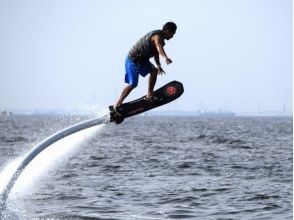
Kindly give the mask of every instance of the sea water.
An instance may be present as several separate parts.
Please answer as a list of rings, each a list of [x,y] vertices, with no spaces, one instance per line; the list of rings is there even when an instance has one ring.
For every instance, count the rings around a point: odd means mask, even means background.
[[[65,141],[42,158],[35,158],[40,161],[26,169],[26,175],[18,180],[8,200],[8,208],[5,213],[5,219],[205,219],[292,219],[292,163],[293,159],[292,150],[293,140],[292,117],[240,117],[222,118],[137,116],[126,120],[120,126],[113,123],[104,125],[95,132],[89,132],[88,138],[78,134],[78,139]],[[0,116],[0,183],[5,180],[7,171],[36,144],[55,132],[87,118],[74,116],[13,116]],[[67,152],[61,155],[58,151]]]

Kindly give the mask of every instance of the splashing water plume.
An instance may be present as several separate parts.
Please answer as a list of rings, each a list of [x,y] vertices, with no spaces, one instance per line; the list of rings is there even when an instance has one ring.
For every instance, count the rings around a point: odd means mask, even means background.
[[[33,190],[34,190],[38,179],[47,175],[55,168],[71,156],[85,141],[89,141],[97,132],[103,128],[103,124],[109,122],[108,115],[99,117],[76,124],[54,134],[44,140],[37,145],[28,153],[23,157],[19,157],[7,165],[0,174],[0,206],[1,216],[6,208],[8,196],[10,195],[9,200],[16,200],[23,195],[27,195]]]

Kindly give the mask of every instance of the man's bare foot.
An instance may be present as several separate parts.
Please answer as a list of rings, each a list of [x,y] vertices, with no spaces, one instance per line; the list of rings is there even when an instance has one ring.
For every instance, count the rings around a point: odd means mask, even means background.
[[[153,96],[147,95],[145,97],[144,95],[144,100],[148,101],[152,101],[154,97],[155,96],[151,95]]]
[[[162,97],[153,96],[149,97],[148,96],[144,96],[144,100],[154,102],[163,100],[162,99]]]
[[[153,92],[148,92],[146,96],[144,96],[144,99],[147,100],[151,100],[155,97],[154,96]]]

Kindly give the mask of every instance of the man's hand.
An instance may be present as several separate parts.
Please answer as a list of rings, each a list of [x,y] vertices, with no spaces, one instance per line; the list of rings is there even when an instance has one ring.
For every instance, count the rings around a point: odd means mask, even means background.
[[[164,73],[165,75],[166,73],[165,72],[159,64],[158,69],[158,74],[161,75]]]
[[[169,58],[167,56],[165,60],[167,64],[173,63],[171,62],[173,61]]]

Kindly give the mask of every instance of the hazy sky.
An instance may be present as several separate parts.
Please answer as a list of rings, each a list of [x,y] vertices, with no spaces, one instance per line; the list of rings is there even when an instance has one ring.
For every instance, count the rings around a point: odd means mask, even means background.
[[[292,0],[193,0],[189,1],[153,0],[146,1],[132,0],[113,1],[85,0],[0,0],[0,109],[19,109],[34,108],[38,109],[73,108],[90,108],[94,106],[101,108],[114,103],[124,86],[124,62],[129,49],[141,36],[154,29],[161,29],[163,24],[168,21],[174,21],[178,27],[177,33],[172,40],[166,42],[165,51],[174,62],[167,66],[162,59],[163,67],[167,74],[159,77],[156,88],[172,80],[178,80],[184,84],[185,92],[179,100],[160,109],[165,110],[196,110],[203,108],[210,110],[228,109],[237,112],[255,112],[258,105],[260,111],[282,111],[284,105],[288,113],[292,111],[292,26]],[[128,101],[146,94],[148,78],[140,77],[138,86],[127,99]]]

